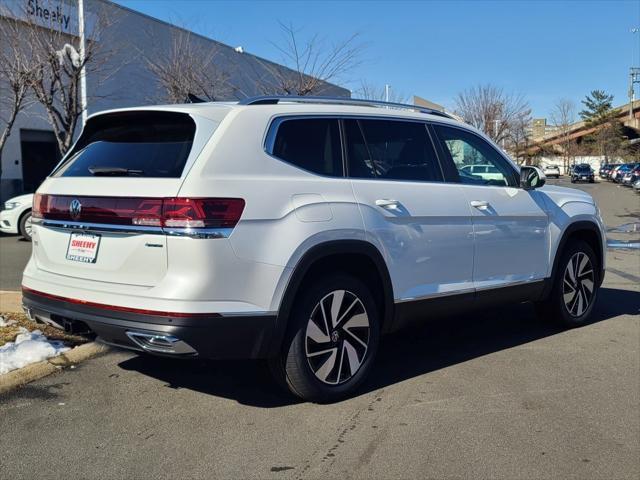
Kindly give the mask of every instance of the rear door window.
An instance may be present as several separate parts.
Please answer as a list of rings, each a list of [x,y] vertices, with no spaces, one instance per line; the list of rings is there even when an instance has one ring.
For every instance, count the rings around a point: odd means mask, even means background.
[[[435,182],[442,181],[442,174],[425,124],[418,122],[408,122],[392,120],[356,119],[349,119],[344,121],[347,142],[348,170],[350,178],[371,178],[387,180],[424,181]]]
[[[63,177],[114,176],[143,177],[162,177],[177,178],[181,176],[192,146],[196,128],[195,123],[188,114],[173,112],[124,112],[103,115],[90,119],[78,142],[63,164],[54,172],[53,176]]]
[[[334,118],[303,118],[281,120],[277,127],[276,135],[270,153],[278,158],[305,170],[322,175],[342,177],[343,172],[339,125],[338,120]]]

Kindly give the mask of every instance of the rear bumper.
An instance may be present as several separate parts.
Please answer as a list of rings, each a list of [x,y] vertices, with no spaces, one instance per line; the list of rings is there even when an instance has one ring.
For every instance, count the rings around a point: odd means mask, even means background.
[[[270,314],[176,314],[168,313],[163,315],[114,310],[34,291],[26,288],[23,292],[23,305],[32,317],[61,328],[66,327],[80,331],[89,330],[97,335],[103,342],[116,346],[160,355],[183,356],[198,356],[206,358],[267,358],[273,354],[276,315]],[[139,334],[137,338],[152,337],[175,339],[178,347],[175,351],[167,348],[164,342],[161,349],[133,339]]]

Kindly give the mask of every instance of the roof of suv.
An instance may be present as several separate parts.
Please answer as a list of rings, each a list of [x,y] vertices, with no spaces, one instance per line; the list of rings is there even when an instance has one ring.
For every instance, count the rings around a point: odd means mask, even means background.
[[[225,115],[232,110],[245,109],[250,110],[267,109],[274,114],[285,113],[311,114],[315,113],[349,115],[365,115],[383,117],[401,117],[421,120],[425,119],[443,121],[447,123],[458,124],[463,121],[447,113],[418,106],[347,98],[341,99],[336,99],[325,97],[255,97],[237,102],[212,102],[143,106],[108,110],[94,113],[88,118],[109,113],[143,110],[173,111],[194,114],[219,120],[221,112]]]

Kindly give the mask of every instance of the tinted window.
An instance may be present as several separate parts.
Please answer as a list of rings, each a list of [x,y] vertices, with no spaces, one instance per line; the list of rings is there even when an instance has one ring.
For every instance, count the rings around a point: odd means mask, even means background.
[[[492,146],[475,134],[456,128],[447,127],[440,125],[434,125],[443,149],[458,170],[460,182],[467,184],[505,186],[514,186],[518,185],[513,169],[508,163]]]
[[[191,149],[195,131],[195,124],[189,116],[181,113],[163,112],[129,112],[103,115],[90,120],[73,150],[64,163],[54,174],[54,176],[76,177],[109,175],[147,177],[180,177]]]
[[[420,181],[441,181],[442,177],[430,139],[424,124],[416,122],[410,122],[379,120],[345,120],[349,176],[355,178],[375,178],[395,180]]]
[[[341,148],[338,119],[294,119],[283,121],[278,127],[273,147],[272,154],[277,157],[300,168],[319,174],[331,176],[343,176]]]

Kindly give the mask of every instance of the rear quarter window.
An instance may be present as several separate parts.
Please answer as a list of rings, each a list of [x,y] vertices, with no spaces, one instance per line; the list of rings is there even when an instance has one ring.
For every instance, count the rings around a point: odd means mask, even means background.
[[[90,119],[77,143],[64,162],[52,175],[56,177],[121,176],[140,177],[163,177],[176,178],[181,176],[192,146],[196,129],[195,123],[189,115],[176,112],[123,112],[103,115]]]
[[[342,155],[338,120],[334,118],[297,118],[279,120],[275,134],[275,138],[269,152],[273,156],[302,169],[315,173],[328,176],[343,177]]]

